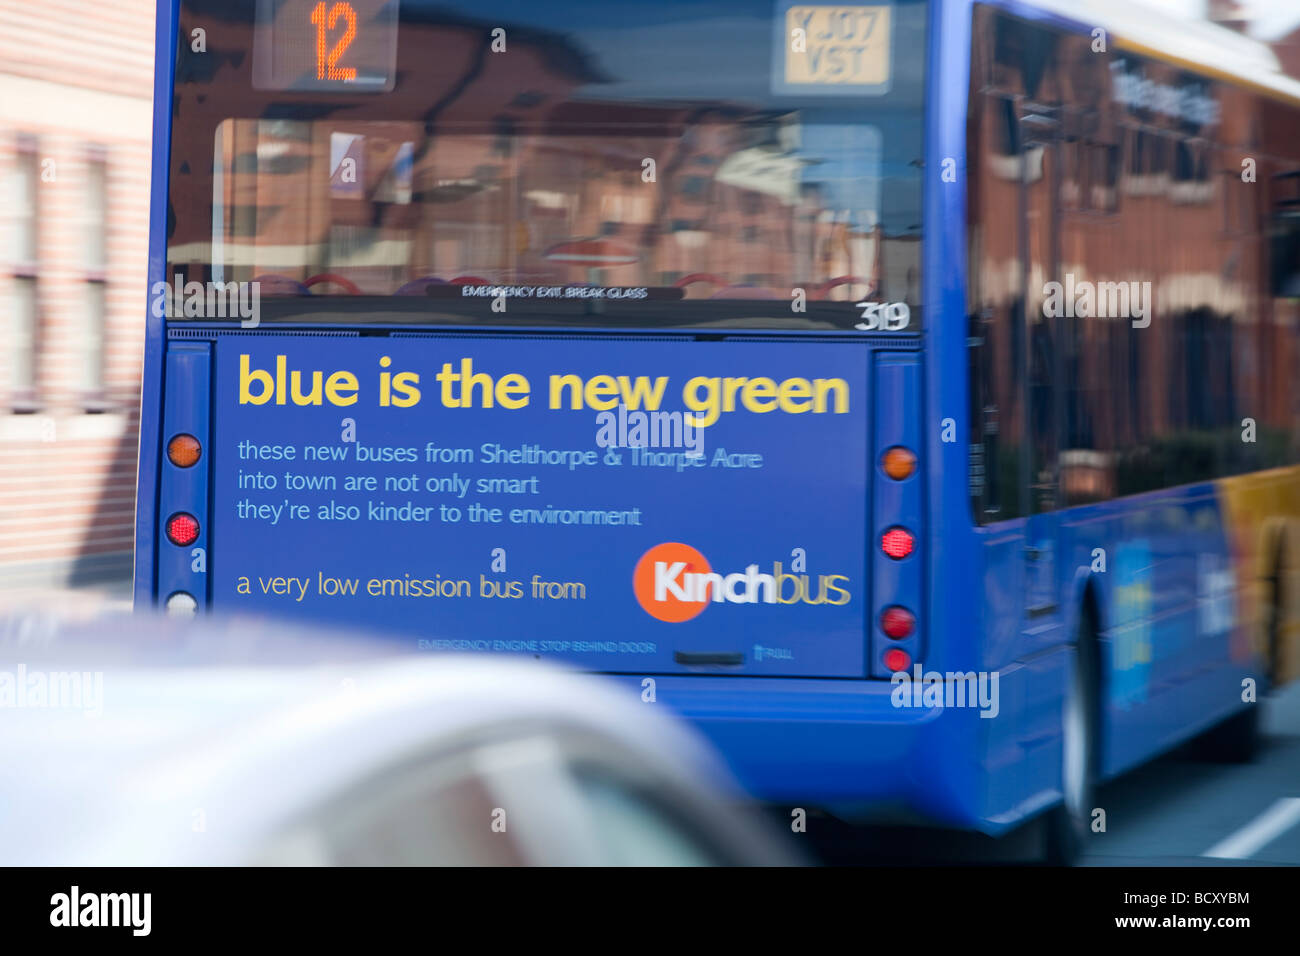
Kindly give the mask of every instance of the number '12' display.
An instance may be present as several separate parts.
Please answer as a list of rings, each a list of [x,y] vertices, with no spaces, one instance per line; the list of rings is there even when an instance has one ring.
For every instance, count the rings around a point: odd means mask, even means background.
[[[398,0],[258,0],[254,45],[254,87],[261,89],[300,91],[387,92],[394,86],[398,22]]]

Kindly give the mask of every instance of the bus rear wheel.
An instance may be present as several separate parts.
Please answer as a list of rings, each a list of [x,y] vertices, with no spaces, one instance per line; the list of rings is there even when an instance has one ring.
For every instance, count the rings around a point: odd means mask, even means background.
[[[1082,612],[1074,649],[1074,661],[1063,705],[1062,724],[1062,802],[1047,814],[1045,820],[1045,859],[1050,865],[1071,866],[1079,860],[1088,831],[1098,780],[1100,707],[1099,690],[1099,654],[1095,616],[1089,606]]]

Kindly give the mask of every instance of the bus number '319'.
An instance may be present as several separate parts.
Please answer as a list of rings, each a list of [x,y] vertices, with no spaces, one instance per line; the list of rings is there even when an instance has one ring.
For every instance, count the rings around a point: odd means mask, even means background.
[[[863,331],[900,331],[908,327],[910,320],[910,308],[905,302],[885,303],[859,302],[854,305],[862,310],[862,322],[855,324],[854,328]]]

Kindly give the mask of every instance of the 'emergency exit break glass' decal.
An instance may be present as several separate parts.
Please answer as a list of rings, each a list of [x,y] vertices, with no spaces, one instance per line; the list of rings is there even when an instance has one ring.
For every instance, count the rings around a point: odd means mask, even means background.
[[[777,51],[773,80],[774,91],[781,94],[809,93],[818,95],[837,94],[878,95],[889,91],[891,75],[891,7],[887,5],[827,5],[780,2],[777,11]]]

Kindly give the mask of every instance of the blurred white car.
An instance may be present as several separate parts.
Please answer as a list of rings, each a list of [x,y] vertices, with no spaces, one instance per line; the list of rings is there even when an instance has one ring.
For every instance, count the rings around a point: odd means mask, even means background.
[[[0,620],[0,861],[8,865],[457,865],[782,864],[800,861],[749,812],[710,750],[662,708],[608,682],[530,661],[400,654],[381,642],[332,640],[257,622],[188,623],[120,615],[89,623],[62,623],[41,616]]]

